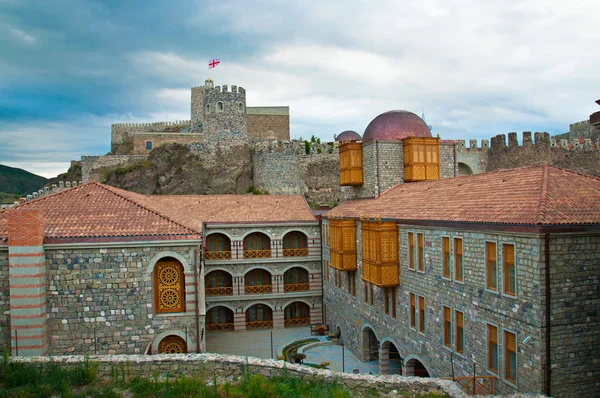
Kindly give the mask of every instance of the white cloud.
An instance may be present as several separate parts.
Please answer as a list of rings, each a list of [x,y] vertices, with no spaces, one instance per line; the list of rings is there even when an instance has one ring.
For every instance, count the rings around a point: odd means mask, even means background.
[[[27,44],[34,44],[38,41],[36,37],[25,32],[17,28],[11,28],[9,27],[8,29],[11,34],[18,39]]]

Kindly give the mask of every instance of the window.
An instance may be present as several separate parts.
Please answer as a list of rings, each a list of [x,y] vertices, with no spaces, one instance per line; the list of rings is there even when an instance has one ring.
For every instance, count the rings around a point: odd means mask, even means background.
[[[244,107],[243,103],[238,103],[238,109],[241,113],[242,112],[244,111]]]
[[[372,307],[373,306],[373,302],[374,290],[373,284],[369,283],[369,303]]]
[[[454,238],[455,264],[455,280],[462,282],[464,278],[463,260],[462,249],[462,238]]]
[[[488,370],[496,374],[498,373],[498,344],[497,327],[489,324],[487,325],[488,357]]]
[[[386,315],[390,315],[392,318],[396,318],[396,288],[392,287],[386,287],[388,288],[384,288],[385,300],[385,311]]]
[[[390,313],[389,296],[389,292],[388,288],[384,288],[384,311],[386,315],[389,315]]]
[[[391,313],[392,318],[396,318],[396,288],[390,288],[391,290]]]
[[[448,307],[444,306],[443,309],[444,332],[444,346],[451,348],[452,340],[452,322],[451,309]]]
[[[505,376],[506,380],[516,384],[517,361],[516,354],[516,334],[508,331],[504,331],[504,346]]]
[[[365,303],[368,303],[368,282],[364,281],[364,299]]]
[[[223,103],[221,102],[217,102],[216,107],[217,112],[219,112],[223,111]]]
[[[174,260],[162,260],[156,263],[154,271],[154,286],[157,291],[155,302],[156,313],[185,312],[185,298],[184,275],[183,267],[180,263]]]
[[[410,294],[410,327],[415,329],[416,325],[416,311],[415,294],[411,293]]]
[[[349,271],[348,273],[347,271],[348,281],[348,289],[349,293],[353,296],[356,296],[356,272],[354,271]]]
[[[456,340],[456,344],[455,349],[457,353],[464,354],[464,337],[463,312],[455,311],[456,333],[455,332]]]
[[[487,272],[486,279],[487,279],[486,283],[487,289],[497,291],[497,260],[496,243],[492,242],[486,242],[486,260],[487,264],[486,271]]]
[[[420,296],[419,297],[419,331],[422,333],[426,332],[425,331],[425,301],[424,297]]]
[[[410,269],[414,269],[414,234],[411,232],[408,233],[409,254],[409,267]]]
[[[147,151],[153,150],[152,149],[153,145],[151,141],[146,141],[145,146]]]
[[[210,104],[206,104],[205,109],[206,109],[206,113],[209,113],[210,111]]]
[[[448,237],[443,237],[442,239],[443,253],[443,277],[447,278],[451,278],[450,269],[450,238]]]
[[[423,234],[419,233],[417,234],[418,244],[418,270],[422,272],[424,271],[424,249]]]
[[[514,258],[514,244],[504,244],[503,247],[504,274],[504,293],[511,296],[516,296],[516,270]]]

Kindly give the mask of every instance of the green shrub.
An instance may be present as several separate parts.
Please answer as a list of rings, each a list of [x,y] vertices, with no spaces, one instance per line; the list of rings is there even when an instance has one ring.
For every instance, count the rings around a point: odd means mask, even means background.
[[[310,154],[311,152],[311,146],[310,142],[305,140],[304,142],[305,148],[305,152],[306,154]]]

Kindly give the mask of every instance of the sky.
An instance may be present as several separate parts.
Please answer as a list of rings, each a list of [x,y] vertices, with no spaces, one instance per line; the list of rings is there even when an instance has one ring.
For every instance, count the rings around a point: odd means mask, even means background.
[[[391,109],[404,109],[422,115],[442,139],[483,139],[513,131],[546,131],[553,135],[567,132],[569,124],[586,119],[599,108],[594,101],[600,98],[600,32],[597,28],[600,1],[594,0],[485,0],[366,0],[356,1],[178,0],[168,1],[0,0],[0,163],[50,177],[66,171],[70,162],[84,155],[104,155],[110,150],[110,125],[116,123],[186,120],[190,118],[190,88],[212,78],[216,85],[237,85],[247,89],[247,106],[290,106],[291,138],[318,136],[325,142],[347,129],[363,133],[370,120]],[[218,57],[222,64],[209,71],[208,61]]]

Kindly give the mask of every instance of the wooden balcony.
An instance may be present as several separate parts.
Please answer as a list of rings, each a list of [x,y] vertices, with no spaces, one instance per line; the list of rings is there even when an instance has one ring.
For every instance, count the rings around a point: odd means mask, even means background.
[[[308,248],[304,248],[286,249],[284,247],[283,252],[283,256],[286,257],[296,257],[307,256],[308,254]]]
[[[267,294],[272,293],[272,285],[254,285],[252,286],[245,286],[245,293],[248,294]]]
[[[309,291],[310,287],[309,283],[298,283],[296,284],[284,284],[284,292],[298,292]]]
[[[233,295],[233,287],[208,287],[206,288],[205,289],[205,295],[208,296],[226,296]]]
[[[291,319],[285,319],[284,322],[284,327],[288,328],[289,327],[309,326],[310,324],[310,318],[293,318]]]
[[[246,322],[246,330],[253,330],[268,329],[272,329],[273,327],[273,321],[271,320],[265,320],[261,321],[258,321]]]
[[[204,259],[207,260],[222,260],[231,259],[231,251],[204,251]]]
[[[206,324],[206,331],[209,332],[233,332],[234,330],[234,323],[218,323],[216,324]]]
[[[248,259],[257,258],[270,258],[271,256],[271,250],[269,249],[267,250],[244,250],[244,258]]]

